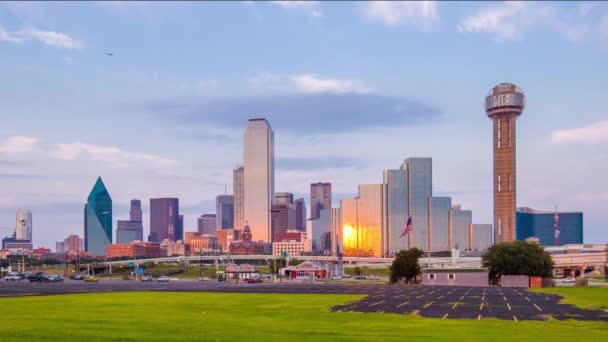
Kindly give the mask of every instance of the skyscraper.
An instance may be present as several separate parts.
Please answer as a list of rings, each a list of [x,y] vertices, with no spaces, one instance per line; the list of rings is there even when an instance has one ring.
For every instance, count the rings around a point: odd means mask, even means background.
[[[408,172],[408,210],[409,214],[412,218],[413,229],[407,236],[409,247],[416,247],[425,251],[429,250],[429,199],[432,195],[432,158],[409,158],[403,162],[402,169]]]
[[[216,217],[217,221],[216,226],[217,229],[229,229],[234,227],[234,208],[235,210],[234,201],[234,195],[220,195],[216,197]]]
[[[494,188],[494,231],[496,243],[514,241],[516,237],[516,231],[515,227],[516,221],[515,215],[516,207],[516,120],[523,112],[525,105],[525,97],[523,91],[515,85],[510,83],[502,83],[493,88],[485,98],[485,107],[488,117],[493,120]]]
[[[85,250],[89,252],[94,256],[101,256],[105,255],[105,247],[112,243],[112,200],[100,176],[96,182],[89,196],[85,205],[85,225],[84,229],[85,235]]]
[[[450,216],[451,218],[450,212],[452,205],[452,199],[449,197],[430,197],[430,220],[429,224],[430,228],[430,251],[446,251],[450,250]]]
[[[383,230],[385,213],[385,184],[367,184],[363,185],[359,185],[359,197],[352,199],[342,199],[340,209],[342,229],[338,237],[342,242],[344,250],[344,256],[371,257],[380,257],[385,255]]]
[[[150,234],[148,240],[150,242],[161,242],[166,239],[174,241],[184,238],[179,233],[179,200],[176,198],[157,198],[155,199],[150,199]]]
[[[318,219],[320,215],[320,211],[323,209],[331,209],[332,202],[331,191],[331,183],[323,183],[320,182],[316,183],[312,183],[310,192],[311,214],[311,219]]]
[[[304,232],[306,229],[306,223],[307,217],[305,200],[302,198],[300,198],[295,200],[296,214],[296,225],[295,229],[299,231]]]
[[[233,172],[233,185],[234,207],[234,223],[233,225],[235,229],[243,229],[245,224],[244,215],[244,167],[237,167]]]
[[[293,194],[288,192],[279,192],[275,193],[275,198],[274,203],[279,204],[293,204]]]
[[[201,234],[207,234],[211,235],[215,233],[213,232],[220,229],[216,226],[217,220],[216,214],[205,214],[200,216],[197,220],[198,228],[198,233]]]
[[[296,223],[296,209],[294,204],[289,202],[288,199],[281,197],[276,200],[272,207],[271,214],[272,212],[272,242],[278,241],[277,236],[285,233],[289,230],[294,230]]]
[[[129,243],[136,240],[143,241],[143,229],[142,218],[141,201],[137,199],[131,200],[130,219],[128,220],[117,220],[117,226],[116,243]]]
[[[141,201],[138,199],[132,199],[131,202],[130,217],[130,221],[137,221],[142,222],[142,216]]]
[[[453,205],[451,212],[452,249],[453,248],[461,250],[466,250],[470,249],[470,232],[472,221],[472,212],[469,210],[462,210],[460,205]]]
[[[408,171],[401,169],[397,170],[385,170],[383,174],[383,182],[386,187],[386,210],[385,229],[387,256],[391,256],[403,249],[407,249],[408,237],[400,237],[409,216],[408,185]]]
[[[32,241],[32,214],[30,210],[26,209],[19,209],[16,214],[16,225],[15,236],[17,240],[27,240]]]
[[[261,241],[267,242],[271,242],[271,208],[274,197],[274,134],[267,120],[262,118],[249,120],[247,128],[244,134],[244,219],[250,227],[252,235]]]

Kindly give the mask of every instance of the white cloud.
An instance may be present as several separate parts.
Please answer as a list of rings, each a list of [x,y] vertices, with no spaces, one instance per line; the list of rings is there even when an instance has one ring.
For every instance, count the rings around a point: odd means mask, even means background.
[[[162,167],[173,167],[178,163],[174,160],[166,159],[158,156],[146,154],[128,152],[115,147],[88,144],[79,142],[63,144],[63,143],[56,144],[56,149],[50,153],[52,157],[64,160],[74,160],[81,157],[86,157],[103,162],[109,167],[126,167],[135,162],[141,162],[155,166]]]
[[[5,41],[15,43],[20,43],[27,40],[36,40],[53,47],[71,49],[80,50],[82,47],[82,43],[75,40],[66,34],[53,31],[45,31],[32,28],[28,28],[15,32],[7,32],[0,24],[0,41]]]
[[[0,41],[5,41],[14,43],[18,43],[21,41],[20,39],[9,32],[7,32],[0,24]]]
[[[582,3],[577,13],[561,13],[556,6],[520,1],[509,1],[485,7],[474,14],[464,18],[458,26],[460,32],[488,33],[494,34],[497,41],[520,39],[524,33],[536,29],[553,31],[558,33],[568,40],[577,41],[583,38],[588,31],[587,16],[592,6],[586,3]]]
[[[310,73],[289,75],[280,75],[268,73],[264,73],[250,79],[251,86],[257,91],[270,91],[300,93],[365,93],[372,90],[361,81],[353,80],[344,80],[324,77],[319,75]]]
[[[439,19],[437,3],[434,1],[372,1],[365,4],[363,8],[363,12],[364,16],[371,20],[375,20],[380,21],[389,26],[397,26],[403,24],[415,25],[426,31]]]
[[[357,81],[333,79],[329,78],[323,78],[315,74],[301,74],[289,76],[289,79],[295,88],[302,92],[309,93],[350,93],[369,92],[369,88]]]
[[[12,136],[7,139],[6,143],[0,146],[0,153],[20,153],[31,152],[35,147],[38,141],[36,138],[24,136]]]
[[[47,45],[60,48],[73,49],[78,50],[82,48],[82,44],[69,36],[63,33],[52,31],[44,31],[32,28],[27,28],[17,33],[17,35],[25,39],[32,39],[37,40]]]
[[[602,121],[581,128],[553,131],[550,138],[551,143],[585,143],[590,144],[597,143],[608,142],[608,121]]]
[[[309,15],[313,17],[320,17],[323,15],[321,10],[319,1],[271,1],[271,3],[282,7],[286,9],[300,10],[305,12]]]

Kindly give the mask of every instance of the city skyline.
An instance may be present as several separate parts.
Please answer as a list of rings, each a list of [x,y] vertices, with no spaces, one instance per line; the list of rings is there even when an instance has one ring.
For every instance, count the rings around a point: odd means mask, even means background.
[[[502,82],[512,82],[523,88],[528,98],[526,114],[518,120],[517,205],[549,210],[555,206],[585,213],[585,242],[603,242],[606,218],[603,205],[608,199],[603,175],[607,170],[605,110],[602,105],[607,44],[597,36],[606,4],[520,4],[500,20],[511,24],[519,19],[531,21],[543,8],[554,8],[554,17],[545,20],[580,28],[577,40],[544,21],[533,25],[510,26],[510,31],[472,25],[486,12],[515,5],[500,3],[476,3],[461,7],[446,3],[434,4],[435,18],[426,30],[406,15],[391,23],[365,15],[365,4],[317,4],[322,16],[313,18],[302,10],[284,9],[269,3],[249,5],[238,3],[206,7],[202,4],[176,5],[169,13],[163,4],[144,4],[128,13],[115,8],[84,4],[74,8],[52,8],[45,4],[32,4],[40,14],[30,15],[24,5],[0,3],[0,25],[9,38],[25,26],[61,33],[79,44],[55,46],[33,38],[16,43],[1,39],[0,48],[7,62],[0,70],[19,82],[0,85],[3,123],[0,129],[0,187],[6,190],[0,197],[0,234],[11,235],[17,209],[30,208],[35,220],[34,244],[51,247],[58,237],[82,233],[82,200],[96,177],[101,175],[113,194],[114,220],[127,218],[131,198],[143,198],[143,211],[149,212],[147,198],[180,197],[180,210],[185,216],[185,231],[195,231],[196,216],[214,210],[216,197],[231,182],[234,165],[241,162],[242,131],[247,117],[266,116],[276,133],[276,188],[308,199],[308,185],[319,180],[332,183],[334,207],[343,198],[354,198],[358,184],[379,182],[377,174],[408,155],[433,157],[435,196],[451,196],[474,213],[477,222],[492,222],[492,136],[482,103],[487,90]],[[183,51],[183,61],[157,55],[157,46],[138,39],[153,33],[158,22],[168,25],[165,38],[186,33],[186,26],[205,39],[217,35],[205,48],[168,39],[171,50]],[[240,34],[261,41],[290,38],[287,49],[249,52],[253,46],[229,46],[222,42],[235,41]],[[105,39],[96,35],[100,27],[77,28],[74,11],[93,22],[128,25],[132,36],[120,37],[116,31],[104,29]],[[219,22],[201,20],[230,12],[247,30],[227,32]],[[237,62],[245,52],[254,57],[250,64]],[[148,128],[134,136],[131,130],[144,122]],[[200,110],[206,102],[219,116]],[[351,15],[339,15],[338,9],[352,8]],[[334,63],[336,51],[348,63]],[[104,49],[117,50],[113,57],[103,56]],[[18,93],[39,99],[33,104]],[[207,51],[216,51],[224,57],[220,60]],[[370,48],[359,49],[361,38]],[[314,46],[316,58],[309,53]]]

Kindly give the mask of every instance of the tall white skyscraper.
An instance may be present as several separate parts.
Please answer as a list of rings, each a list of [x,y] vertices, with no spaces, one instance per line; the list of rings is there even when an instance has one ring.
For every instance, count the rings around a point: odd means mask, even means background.
[[[26,209],[19,209],[16,214],[16,239],[21,240],[32,240],[32,214],[30,210]]]
[[[274,133],[266,119],[259,118],[249,120],[247,128],[244,134],[244,219],[251,229],[253,240],[271,242],[271,212],[272,202],[274,198]]]

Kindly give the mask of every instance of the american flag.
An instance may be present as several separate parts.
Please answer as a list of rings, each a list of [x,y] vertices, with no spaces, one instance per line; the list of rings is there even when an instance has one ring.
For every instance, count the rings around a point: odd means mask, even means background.
[[[413,230],[412,216],[411,218],[411,215],[408,219],[403,231],[400,236],[403,237],[409,233],[409,232]]]

